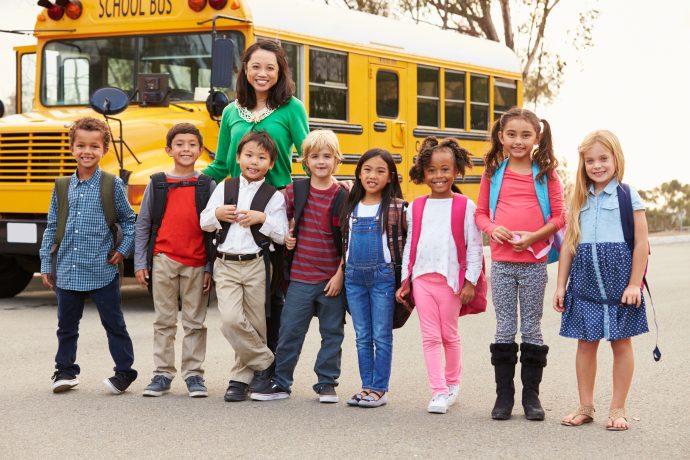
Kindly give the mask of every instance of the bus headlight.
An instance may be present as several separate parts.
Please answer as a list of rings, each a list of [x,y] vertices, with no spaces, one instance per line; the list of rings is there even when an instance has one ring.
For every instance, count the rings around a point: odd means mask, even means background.
[[[137,185],[129,184],[127,187],[128,195],[128,199],[129,203],[133,206],[138,206],[141,204],[146,186],[147,185]]]

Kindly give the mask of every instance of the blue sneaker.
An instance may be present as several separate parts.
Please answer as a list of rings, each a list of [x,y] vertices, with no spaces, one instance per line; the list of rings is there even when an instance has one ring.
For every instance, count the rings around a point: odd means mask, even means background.
[[[172,380],[168,378],[163,375],[154,375],[151,381],[144,391],[142,396],[157,397],[161,396],[170,391],[171,385]]]
[[[190,397],[194,398],[203,397],[207,397],[208,395],[207,387],[205,386],[204,379],[199,375],[193,375],[185,379],[189,394]]]

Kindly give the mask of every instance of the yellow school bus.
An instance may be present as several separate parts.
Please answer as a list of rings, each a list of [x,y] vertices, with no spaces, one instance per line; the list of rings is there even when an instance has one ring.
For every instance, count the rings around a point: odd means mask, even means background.
[[[407,199],[423,193],[424,188],[410,183],[407,175],[418,145],[425,136],[453,137],[474,154],[474,167],[459,185],[463,192],[476,199],[482,167],[481,155],[486,151],[490,125],[497,116],[522,101],[522,85],[519,61],[513,53],[501,44],[417,25],[301,0],[63,0],[37,10],[36,46],[17,47],[17,114],[0,119],[0,296],[11,296],[21,291],[39,266],[37,257],[54,179],[72,173],[75,165],[69,151],[67,132],[72,121],[84,115],[98,116],[89,106],[90,98],[99,87],[118,87],[132,99],[127,109],[108,120],[117,141],[100,166],[119,175],[126,182],[130,203],[137,209],[151,174],[171,167],[171,161],[164,151],[165,132],[174,124],[183,121],[197,124],[205,139],[205,152],[197,163],[200,169],[213,160],[223,99],[214,96],[225,94],[231,102],[240,52],[256,40],[278,40],[286,50],[299,96],[308,110],[311,129],[328,128],[338,133],[344,155],[339,177],[352,179],[359,155],[371,147],[385,148],[394,155]],[[295,154],[293,171],[295,178],[304,174]],[[229,46],[215,48],[217,39]]]

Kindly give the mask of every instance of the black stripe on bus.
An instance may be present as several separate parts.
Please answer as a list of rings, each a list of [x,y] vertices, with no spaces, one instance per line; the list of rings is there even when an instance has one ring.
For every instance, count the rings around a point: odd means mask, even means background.
[[[464,132],[427,128],[418,128],[413,129],[413,135],[416,137],[423,138],[429,136],[449,138],[453,138],[463,140],[489,141],[489,137],[487,133]]]
[[[463,179],[464,178],[456,178],[454,181],[455,184],[480,184],[481,180],[481,176],[467,176]]]
[[[382,122],[375,122],[373,125],[373,127],[374,131],[379,132],[385,132],[387,131],[387,127],[386,123]]]
[[[347,134],[356,134],[358,135],[363,134],[364,130],[362,125],[356,124],[343,123],[325,122],[316,122],[310,121],[309,126],[310,130],[319,129],[330,129],[336,133]]]
[[[471,161],[473,166],[484,166],[485,164],[484,159],[480,157],[471,157]]]

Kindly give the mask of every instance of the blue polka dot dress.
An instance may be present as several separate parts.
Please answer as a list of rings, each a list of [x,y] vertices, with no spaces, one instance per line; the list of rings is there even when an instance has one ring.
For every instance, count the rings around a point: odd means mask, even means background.
[[[610,341],[630,337],[648,332],[644,295],[640,307],[619,304],[621,297],[628,284],[632,267],[632,255],[624,240],[617,194],[618,181],[614,178],[599,195],[594,194],[593,187],[590,187],[587,200],[580,213],[581,238],[571,268],[570,277],[565,296],[565,309],[563,313],[560,331],[561,336],[592,341],[596,341],[603,338]],[[631,188],[633,210],[645,209],[637,192]]]

